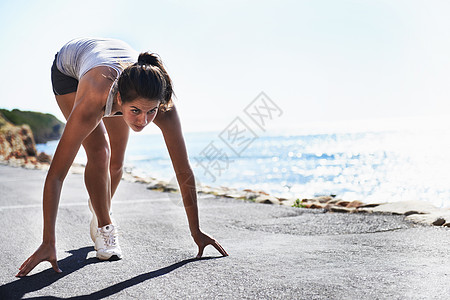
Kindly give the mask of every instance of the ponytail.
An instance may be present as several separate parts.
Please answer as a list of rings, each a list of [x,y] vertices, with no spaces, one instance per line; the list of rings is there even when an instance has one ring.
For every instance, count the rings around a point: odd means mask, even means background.
[[[137,63],[142,66],[143,65],[150,65],[160,67],[162,64],[157,54],[153,53],[144,52],[139,55]]]

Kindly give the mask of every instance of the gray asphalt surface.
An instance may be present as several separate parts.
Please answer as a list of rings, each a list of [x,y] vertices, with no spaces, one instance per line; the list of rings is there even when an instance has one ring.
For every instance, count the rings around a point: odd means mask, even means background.
[[[42,218],[41,197],[45,171],[0,166],[0,299],[244,299],[422,299],[447,298],[450,294],[450,232],[447,228],[421,226],[406,222],[402,216],[357,214],[325,213],[321,211],[253,203],[231,199],[200,196],[199,202],[201,228],[217,239],[229,253],[230,257],[221,257],[213,247],[205,248],[205,259],[195,260],[197,249],[190,235],[184,210],[174,195],[147,190],[145,184],[122,182],[113,201],[113,211],[121,233],[120,242],[125,256],[121,261],[105,262],[97,261],[89,233],[90,214],[82,175],[70,174],[65,182],[57,222],[57,244],[59,265],[64,273],[56,274],[47,262],[41,264],[26,278],[14,278],[19,266],[40,244],[42,233]]]

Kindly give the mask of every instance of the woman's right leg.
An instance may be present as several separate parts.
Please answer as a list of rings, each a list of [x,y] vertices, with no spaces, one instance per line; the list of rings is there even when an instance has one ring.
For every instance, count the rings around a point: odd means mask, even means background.
[[[109,212],[111,204],[111,182],[109,169],[110,159],[110,148],[105,127],[102,121],[93,132],[82,142],[87,155],[87,163],[85,169],[85,184],[98,220],[98,227],[102,227],[111,223]],[[67,120],[72,110],[75,100],[76,92],[68,94],[55,96],[58,104],[64,116]]]

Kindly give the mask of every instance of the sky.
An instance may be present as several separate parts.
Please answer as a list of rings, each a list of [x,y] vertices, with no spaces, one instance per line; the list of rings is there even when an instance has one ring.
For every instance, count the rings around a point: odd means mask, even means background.
[[[52,93],[49,70],[55,54],[68,40],[84,36],[117,38],[125,41],[138,51],[156,52],[160,55],[173,81],[184,131],[206,131],[223,129],[238,116],[244,118],[244,110],[262,91],[283,111],[267,123],[269,130],[294,132],[307,128],[336,128],[341,125],[353,128],[362,128],[366,123],[378,127],[418,124],[418,119],[423,124],[450,117],[450,70],[450,5],[449,1],[385,0],[357,0],[235,1],[178,0],[160,1],[70,0],[66,1],[33,0],[0,1],[0,60],[1,108],[29,110],[51,113],[63,119]],[[150,128],[145,132],[153,132],[154,128]]]

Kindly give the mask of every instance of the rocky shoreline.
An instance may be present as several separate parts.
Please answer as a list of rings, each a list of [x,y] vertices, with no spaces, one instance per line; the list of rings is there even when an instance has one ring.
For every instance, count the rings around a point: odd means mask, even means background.
[[[377,203],[365,203],[357,200],[351,201],[340,199],[334,195],[309,198],[280,198],[262,191],[246,189],[238,190],[225,187],[213,187],[205,185],[197,185],[198,194],[206,194],[244,200],[264,204],[281,205],[311,209],[319,209],[326,213],[379,213],[404,215],[407,220],[418,223],[437,226],[450,227],[450,209],[438,208],[429,203],[422,201],[412,201]],[[35,169],[48,170],[51,160],[49,155],[37,152],[32,131],[28,125],[15,126],[0,116],[0,164],[15,167],[21,167],[29,169]],[[148,189],[179,194],[177,182],[162,181],[152,177],[144,178],[134,175],[131,169],[125,168],[122,180],[146,184]],[[71,173],[84,173],[84,166],[79,164],[73,164],[70,170]]]
[[[49,156],[44,153],[38,153],[33,133],[29,125],[24,125],[16,126],[10,122],[0,114],[0,161],[15,166],[23,166],[27,168],[35,168],[36,166],[49,164],[51,160],[50,156]]]
[[[50,114],[43,113],[30,111],[22,111],[17,109],[9,110],[4,109],[0,109],[1,118],[5,120],[9,123],[16,126],[27,125],[31,130],[33,134],[33,137],[36,143],[46,143],[47,141],[56,140],[60,138],[64,128],[64,123],[59,120],[54,116]]]
[[[450,227],[450,209],[443,208],[439,208],[429,203],[422,201],[409,201],[378,203],[364,203],[358,200],[349,201],[338,198],[334,195],[300,199],[301,198],[282,198],[271,195],[263,191],[251,190],[249,189],[239,190],[226,187],[213,187],[205,185],[199,185],[196,187],[199,194],[208,194],[220,197],[232,198],[262,204],[281,205],[301,208],[322,210],[325,213],[376,213],[385,214],[404,215],[406,220],[426,225],[430,225],[446,227]],[[178,185],[171,182],[163,181],[150,177],[144,178],[134,175],[131,170],[126,169],[122,179],[131,182],[146,184],[148,189],[164,192],[179,193]],[[33,157],[29,158],[11,158],[6,160],[0,156],[0,164],[15,167],[21,167],[29,169],[49,170],[50,162],[43,162]],[[84,165],[74,163],[69,172],[76,174],[84,174]],[[40,156],[50,159],[48,155],[41,153]]]
[[[213,187],[205,185],[199,185],[196,187],[199,194],[206,194],[243,200],[264,204],[282,205],[301,208],[314,209],[319,209],[326,213],[376,213],[385,214],[404,215],[406,220],[426,225],[450,227],[450,209],[439,208],[429,203],[422,201],[409,201],[378,203],[364,203],[358,200],[349,201],[338,198],[334,195],[300,199],[301,198],[282,198],[271,195],[262,191],[258,191],[247,189],[241,190],[233,189],[226,187]],[[177,185],[173,183],[159,180],[155,178],[144,178],[133,175],[130,169],[124,175],[123,179],[129,181],[147,184],[147,189],[158,190],[164,192],[179,193]]]

